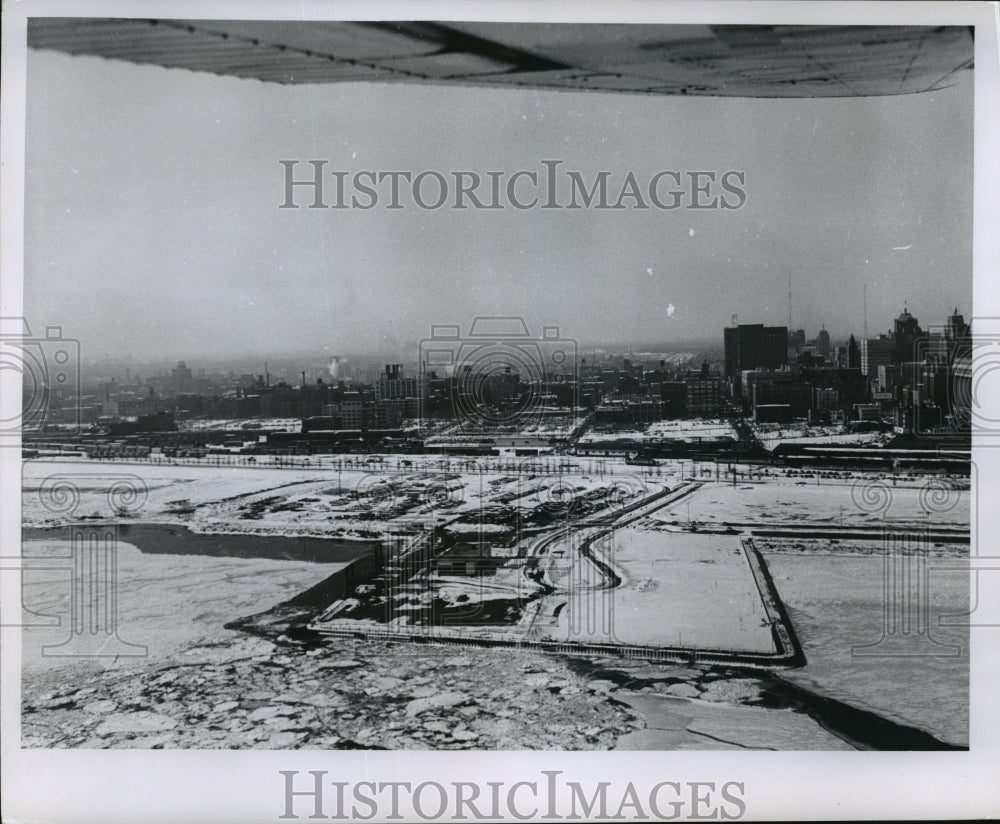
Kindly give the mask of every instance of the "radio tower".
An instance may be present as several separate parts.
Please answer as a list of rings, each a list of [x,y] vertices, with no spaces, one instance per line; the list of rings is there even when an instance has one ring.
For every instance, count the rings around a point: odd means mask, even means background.
[[[863,284],[863,301],[864,305],[863,324],[863,333],[864,339],[868,339],[868,326],[867,303],[867,284]]]
[[[793,318],[792,311],[792,296],[791,275],[789,272],[788,277],[788,328],[789,332],[792,331]]]

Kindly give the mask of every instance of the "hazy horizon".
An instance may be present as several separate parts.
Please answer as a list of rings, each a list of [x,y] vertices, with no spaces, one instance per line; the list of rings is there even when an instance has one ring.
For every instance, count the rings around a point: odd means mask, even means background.
[[[736,312],[740,323],[788,324],[788,278],[792,281],[792,327],[814,338],[823,324],[835,340],[863,333],[863,287],[867,285],[869,335],[886,332],[905,304],[924,326],[941,324],[954,307],[972,317],[972,75],[965,71],[944,91],[897,97],[789,100],[654,97],[565,92],[367,84],[285,86],[172,69],[28,50],[24,313],[34,329],[55,324],[81,343],[83,359],[113,356],[153,361],[248,356],[255,352],[396,353],[411,351],[435,324],[467,324],[478,315],[521,315],[535,334],[548,324],[574,340],[665,342],[717,341]],[[606,169],[617,184],[630,171],[644,181],[660,170],[745,171],[746,205],[734,210],[568,210],[278,209],[284,197],[282,161],[322,159],[336,170],[537,171],[544,160],[559,160],[588,179]]]

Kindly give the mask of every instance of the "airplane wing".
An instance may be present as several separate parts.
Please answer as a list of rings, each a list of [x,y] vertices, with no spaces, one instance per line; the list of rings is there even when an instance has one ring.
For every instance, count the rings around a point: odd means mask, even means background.
[[[30,18],[27,43],[32,47],[288,84],[348,82],[413,82],[512,88],[591,90],[626,93],[744,97],[845,97],[926,92],[951,84],[956,74],[973,66],[973,29],[963,26],[791,26],[568,24],[463,22],[334,22],[70,18]]]

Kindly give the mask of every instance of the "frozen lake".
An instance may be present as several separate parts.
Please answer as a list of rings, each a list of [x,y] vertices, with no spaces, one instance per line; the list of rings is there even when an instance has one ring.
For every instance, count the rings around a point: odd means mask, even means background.
[[[161,660],[174,655],[196,640],[207,638],[223,640],[237,638],[243,634],[224,629],[223,624],[242,616],[264,611],[314,585],[345,565],[344,561],[320,564],[305,561],[189,554],[180,555],[142,552],[135,545],[122,541],[117,544],[117,597],[119,638],[130,643],[147,646],[149,660]],[[26,674],[79,666],[88,668],[133,667],[142,664],[145,658],[68,658],[42,652],[42,646],[59,644],[68,637],[72,604],[71,573],[71,543],[59,537],[25,539],[23,552],[29,567],[48,566],[23,572],[23,605],[36,614],[60,619],[60,626],[28,626],[23,632],[22,668]],[[29,614],[25,616],[28,625],[42,623],[43,619]],[[243,540],[242,536],[224,536]]]

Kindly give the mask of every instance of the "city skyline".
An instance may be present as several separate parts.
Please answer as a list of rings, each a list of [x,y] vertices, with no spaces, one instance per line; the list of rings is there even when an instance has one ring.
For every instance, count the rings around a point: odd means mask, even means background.
[[[306,348],[294,351],[261,350],[229,355],[215,355],[193,352],[164,353],[145,359],[135,357],[130,353],[115,353],[88,358],[83,350],[81,364],[86,367],[107,369],[168,370],[180,362],[206,370],[237,372],[253,364],[261,374],[266,370],[268,361],[272,361],[272,374],[296,378],[303,367],[312,376],[319,369],[325,369],[336,378],[333,362],[364,369],[380,367],[387,359],[400,361],[415,373],[420,362],[418,346],[409,351],[402,349],[394,351],[358,351],[344,350],[334,354],[329,347]],[[592,356],[607,357],[630,354],[651,360],[665,354],[715,357],[721,365],[724,354],[724,339],[719,333],[699,338],[674,341],[577,341],[579,356],[584,358]],[[923,330],[928,337],[942,332],[946,328],[948,319],[955,312],[968,323],[973,319],[959,307],[952,307],[945,316],[923,319]],[[870,319],[869,340],[876,340],[893,332],[896,315],[886,321],[882,319]],[[865,339],[860,329],[842,336],[829,335],[828,342],[831,347],[846,346],[852,337],[859,343]],[[814,344],[825,327],[815,330],[790,328],[787,333],[805,332],[803,343]],[[740,325],[764,323],[756,319],[739,319]],[[84,378],[105,379],[111,376],[95,374]],[[763,324],[767,326],[777,326],[781,324]]]
[[[833,340],[824,331],[810,339],[804,331],[762,324],[737,324],[723,328],[723,357],[713,345],[701,351],[580,350],[574,341],[549,336],[541,341],[512,337],[475,338],[486,330],[485,319],[462,336],[454,329],[421,344],[420,361],[380,363],[376,357],[280,359],[273,367],[245,359],[206,368],[205,362],[142,368],[109,364],[82,377],[79,399],[58,392],[50,401],[53,423],[92,425],[91,434],[172,431],[200,420],[300,418],[302,432],[327,438],[336,432],[379,432],[393,438],[445,418],[463,425],[530,425],[537,416],[584,414],[598,427],[646,424],[667,419],[750,415],[756,423],[799,422],[886,427],[891,417],[897,435],[961,434],[967,410],[970,326],[955,306],[945,326],[924,325],[905,308],[887,332],[859,339]],[[317,448],[309,435],[299,448]]]

